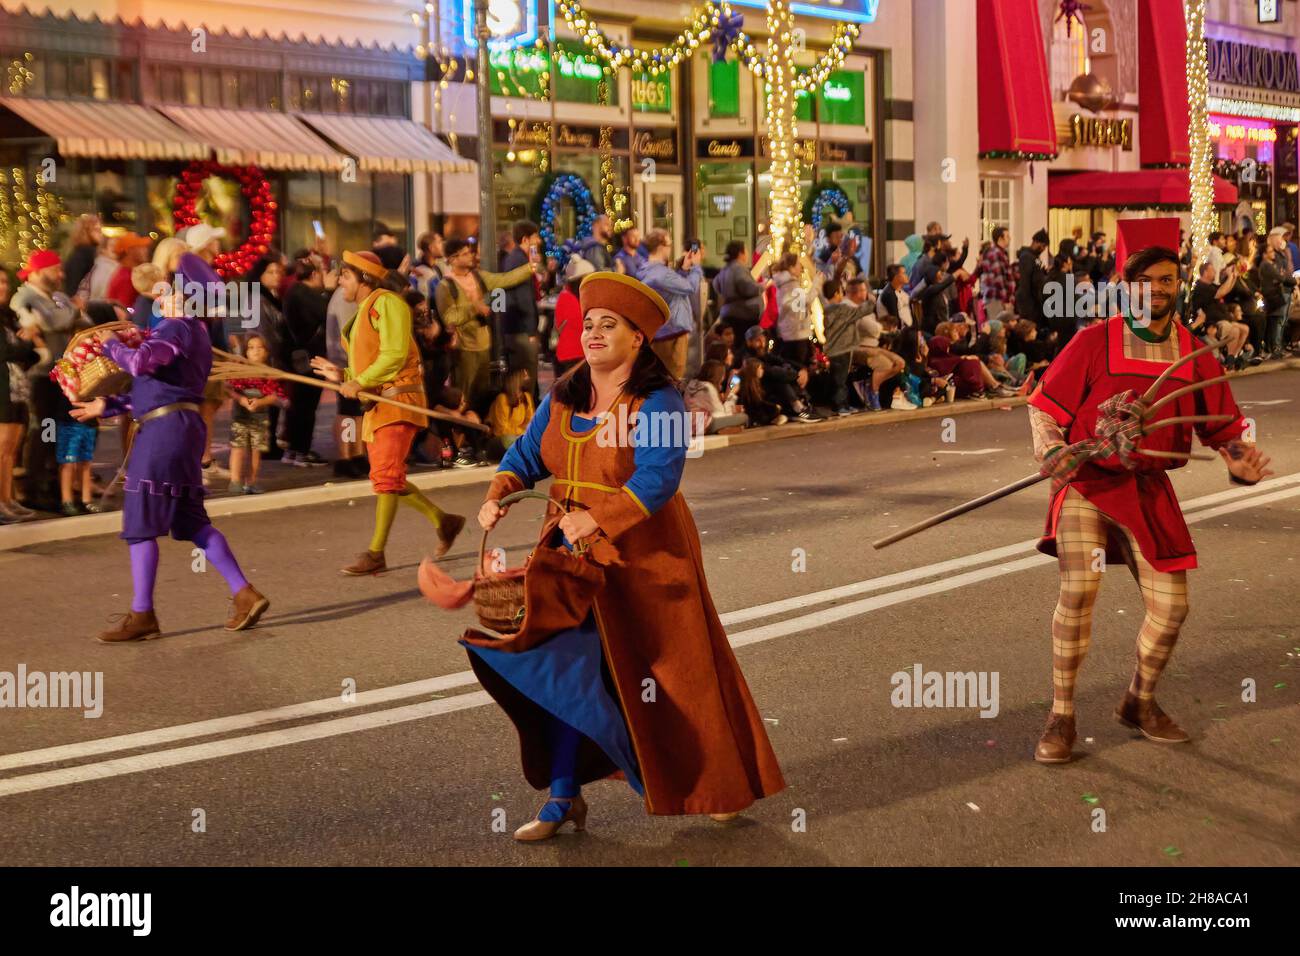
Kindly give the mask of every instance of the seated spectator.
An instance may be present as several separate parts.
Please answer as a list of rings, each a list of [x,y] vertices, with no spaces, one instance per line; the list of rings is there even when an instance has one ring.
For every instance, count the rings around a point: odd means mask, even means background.
[[[1012,397],[1015,392],[1002,386],[977,357],[973,355],[958,356],[951,353],[949,340],[945,336],[935,335],[928,344],[927,366],[939,376],[947,378],[949,383],[955,386],[955,394],[958,399],[989,397]]]
[[[739,380],[733,388],[727,381],[729,370],[721,361],[705,361],[697,376],[685,385],[684,398],[688,412],[704,415],[704,434],[713,434],[726,430],[737,430],[748,424],[747,416],[737,407],[736,396]]]
[[[758,360],[764,367],[763,393],[771,400],[776,402],[787,417],[806,423],[824,420],[813,410],[805,390],[809,374],[806,368],[798,367],[771,351],[767,338],[761,327],[751,327],[746,336],[746,344],[750,355]]]
[[[788,420],[778,403],[770,400],[764,387],[765,366],[760,359],[753,357],[745,359],[740,375],[739,398],[751,426],[782,425]]]
[[[896,332],[898,322],[888,315],[883,321],[874,314],[865,314],[858,319],[859,343],[853,354],[853,362],[856,367],[869,369],[870,379],[855,382],[855,387],[859,389],[865,405],[872,410],[878,411],[882,409],[881,392],[887,382],[897,379],[904,371],[905,364],[902,358],[884,346],[885,323],[891,324]]]
[[[733,349],[721,342],[716,342],[706,347],[704,355],[704,361],[717,361],[722,362],[729,372],[738,371],[742,361],[738,359]]]
[[[468,430],[449,422],[440,422],[440,431],[450,447],[456,452],[451,467],[460,468],[476,467],[484,463],[481,447],[485,442],[480,437],[483,433],[476,430]],[[433,410],[462,417],[473,422],[481,421],[477,413],[470,408],[466,397],[461,389],[455,386],[449,386],[444,389],[438,402],[434,405]]]
[[[532,395],[532,388],[528,369],[519,368],[511,371],[506,377],[503,391],[494,400],[489,411],[487,424],[492,428],[492,439],[488,445],[490,457],[498,461],[516,440],[524,434],[535,412]]]

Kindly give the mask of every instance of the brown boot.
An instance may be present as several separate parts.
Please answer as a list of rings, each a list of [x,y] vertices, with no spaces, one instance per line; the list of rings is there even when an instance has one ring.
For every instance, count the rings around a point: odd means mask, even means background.
[[[247,584],[234,595],[231,615],[225,626],[227,630],[236,631],[253,627],[269,606],[269,600],[260,593],[251,584]]]
[[[1154,699],[1144,701],[1127,692],[1124,699],[1115,711],[1115,717],[1121,724],[1139,731],[1149,740],[1164,743],[1178,743],[1190,741],[1190,736],[1165,714]]]
[[[1036,748],[1035,760],[1042,763],[1068,763],[1072,757],[1072,749],[1076,739],[1075,720],[1074,715],[1064,715],[1053,712],[1049,716],[1044,732]]]
[[[386,563],[384,553],[367,551],[359,555],[354,563],[341,569],[341,573],[352,576],[361,576],[377,574],[386,570]]]
[[[463,516],[445,513],[437,530],[439,543],[435,553],[435,557],[441,557],[448,552],[465,524],[466,520]]]
[[[160,634],[160,627],[153,609],[143,612],[128,611],[125,615],[121,615],[117,626],[98,635],[97,640],[103,643],[115,643],[141,640]]]

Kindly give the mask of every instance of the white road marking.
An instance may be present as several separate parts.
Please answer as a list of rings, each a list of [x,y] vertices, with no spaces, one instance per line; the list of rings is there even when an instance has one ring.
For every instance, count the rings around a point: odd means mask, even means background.
[[[485,690],[468,694],[288,728],[0,779],[0,797],[206,760],[354,732],[486,705],[493,702]],[[355,704],[344,704],[340,698],[331,698],[280,708],[4,756],[0,769],[9,769],[224,732],[377,703],[476,683],[471,671],[359,693]],[[999,564],[728,635],[732,647],[741,647],[808,630],[895,605],[1052,562],[1052,557],[1036,553],[1007,564]],[[1266,494],[1254,494],[1261,488],[1235,488],[1188,501],[1185,507],[1212,506],[1187,516],[1188,524],[1300,496],[1299,473],[1272,480],[1264,487]],[[734,612],[723,619],[785,603],[792,609],[832,599],[821,595],[873,590],[908,577],[934,576],[934,569],[981,563],[1022,552],[1034,542],[1026,542],[779,602]],[[770,616],[775,610],[749,616]]]
[[[1244,401],[1239,403],[1239,407],[1243,408],[1252,407],[1259,407],[1272,406],[1289,403],[1293,400],[1289,399],[1276,399],[1274,400]]]
[[[981,456],[1004,451],[1004,448],[985,448],[974,450],[937,450],[930,454],[941,455]]]

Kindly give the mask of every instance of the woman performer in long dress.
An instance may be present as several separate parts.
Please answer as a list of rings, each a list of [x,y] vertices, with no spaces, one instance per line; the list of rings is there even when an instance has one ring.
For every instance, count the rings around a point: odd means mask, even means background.
[[[757,800],[784,788],[782,773],[714,606],[705,579],[698,532],[679,487],[690,436],[685,405],[650,342],[669,314],[663,298],[638,281],[618,273],[593,273],[580,286],[584,361],[565,374],[541,403],[527,431],[506,453],[478,515],[487,531],[506,513],[499,499],[553,475],[549,496],[568,511],[558,524],[567,548],[575,541],[600,558],[606,579],[585,622],[522,652],[494,649],[490,640],[464,639],[475,674],[518,727],[525,777],[536,789],[550,787],[550,797],[535,819],[514,833],[517,840],[549,839],[570,819],[582,830],[588,810],[580,786],[620,772],[653,815],[707,814],[726,821]]]

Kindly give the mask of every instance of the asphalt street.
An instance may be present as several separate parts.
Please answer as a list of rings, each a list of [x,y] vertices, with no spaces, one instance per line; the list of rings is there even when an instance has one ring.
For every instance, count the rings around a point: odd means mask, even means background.
[[[261,626],[242,634],[223,631],[228,595],[216,571],[195,572],[187,545],[163,542],[157,606],[166,638],[127,646],[100,646],[90,639],[130,598],[125,546],[115,537],[86,538],[0,553],[4,600],[0,670],[103,672],[103,715],[92,720],[71,709],[0,709],[0,863],[11,865],[604,865],[1300,865],[1300,625],[1296,533],[1300,526],[1300,374],[1285,370],[1233,383],[1278,476],[1250,490],[1230,485],[1221,462],[1193,462],[1174,476],[1202,561],[1192,578],[1192,612],[1157,697],[1194,739],[1174,748],[1137,739],[1110,717],[1129,680],[1142,602],[1125,568],[1107,574],[1078,691],[1079,759],[1048,768],[1031,760],[1051,697],[1050,621],[1058,584],[1054,561],[1033,557],[1048,495],[1043,485],[878,553],[870,540],[1034,471],[1024,407],[720,449],[688,463],[683,490],[700,526],[709,584],[789,784],[727,825],[700,818],[649,817],[625,783],[591,785],[588,832],[521,846],[509,837],[543,802],[521,777],[514,728],[473,682],[459,637],[472,612],[441,612],[417,594],[414,568],[434,539],[414,513],[398,514],[384,577],[352,580],[336,571],[366,545],[373,511],[370,498],[224,518],[219,522],[252,580],[273,602]],[[997,673],[996,716],[980,717],[980,707],[894,707],[891,675],[924,671]],[[492,536],[514,565],[532,544],[541,510],[520,506]],[[445,561],[452,575],[469,576],[479,538],[468,531]],[[472,516],[484,485],[438,491],[443,507]],[[1243,681],[1256,687],[1254,702],[1243,701]]]

